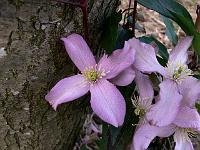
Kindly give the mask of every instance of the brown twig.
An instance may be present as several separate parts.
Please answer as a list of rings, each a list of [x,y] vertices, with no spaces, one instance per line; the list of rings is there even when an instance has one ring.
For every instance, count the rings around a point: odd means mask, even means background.
[[[195,25],[197,32],[200,32],[200,5],[197,5],[197,10],[196,11],[197,15],[197,19],[196,20]]]
[[[136,21],[137,9],[137,0],[134,0],[134,7],[133,16],[133,20],[132,29],[134,37],[135,37],[135,25]]]

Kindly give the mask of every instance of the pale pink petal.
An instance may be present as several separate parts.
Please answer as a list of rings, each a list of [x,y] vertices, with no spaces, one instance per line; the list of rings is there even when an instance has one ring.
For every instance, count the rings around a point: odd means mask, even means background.
[[[183,95],[183,98],[182,103],[191,107],[195,107],[195,103],[200,97],[200,81],[197,79],[191,76],[190,76],[184,80],[183,79],[183,83],[182,81],[180,85],[179,83],[179,87],[181,95]]]
[[[165,126],[170,124],[175,118],[178,112],[180,104],[182,97],[178,92],[177,86],[175,82],[171,80],[165,80],[158,86],[160,87],[159,100],[156,104],[154,104],[150,110],[146,115],[147,115],[147,119],[149,120],[151,124],[158,126]]]
[[[181,106],[174,121],[172,122],[175,124],[180,127],[187,128],[189,128],[200,129],[200,116],[196,109],[195,108],[191,108],[187,106]]]
[[[162,127],[160,127],[152,126],[148,124],[143,124],[145,125],[141,125],[137,130],[134,135],[133,139],[133,143],[132,148],[131,150],[146,150],[151,142],[156,136],[163,137],[167,137],[171,135],[172,135],[175,130],[175,127],[173,125]]]
[[[135,76],[135,72],[133,68],[131,67],[129,67],[123,71],[118,75],[114,78],[113,78],[110,80],[109,81],[114,84],[120,86],[126,86],[130,84],[134,80]]]
[[[177,130],[174,135],[174,141],[176,142],[175,149],[176,150],[194,150],[191,140],[189,138],[186,133],[184,135],[184,132],[183,134],[181,130]]]
[[[125,69],[132,65],[135,59],[135,50],[130,48],[125,42],[125,47],[122,49],[115,50],[108,58],[105,54],[98,63],[98,67],[99,67],[103,69],[107,72],[106,78],[109,79],[111,79],[115,77]]]
[[[134,66],[140,71],[148,73],[157,72],[163,75],[164,76],[166,75],[166,71],[164,67],[161,66],[157,60],[155,50],[150,44],[141,43],[140,41],[134,38],[132,38],[127,42],[130,46],[136,50],[136,52]]]
[[[172,51],[169,56],[169,62],[175,62],[177,65],[177,63],[181,64],[185,64],[188,58],[187,50],[188,50],[192,43],[193,37],[188,37],[190,36],[186,37],[183,40],[179,41],[179,42],[176,46]]]
[[[143,100],[144,99],[151,101],[148,103],[151,103],[153,99],[154,95],[154,93],[153,89],[152,84],[148,76],[141,73],[142,72],[136,71],[136,77],[135,79],[136,85],[139,91],[140,96]]]
[[[72,34],[67,37],[68,38],[63,38],[61,39],[64,43],[66,50],[69,56],[74,63],[78,68],[80,71],[84,71],[85,68],[91,66],[95,66],[96,62],[94,57],[90,49],[84,39],[80,35],[76,34]]]
[[[125,101],[123,97],[117,88],[112,84],[106,80],[105,79],[101,79],[103,80],[100,80],[95,84],[90,87],[91,97],[91,106],[93,110],[101,119],[110,124],[111,124],[116,127],[120,126],[123,124],[125,115],[126,109]]]
[[[74,100],[86,94],[89,90],[89,85],[84,79],[82,76],[83,75],[75,75],[61,80],[55,85],[45,97],[45,98],[52,106],[56,111],[57,106],[60,104]]]

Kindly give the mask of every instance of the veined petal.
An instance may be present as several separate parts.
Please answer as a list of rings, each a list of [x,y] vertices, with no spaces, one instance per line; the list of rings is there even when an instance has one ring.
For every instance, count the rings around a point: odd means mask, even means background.
[[[169,56],[169,62],[173,62],[177,64],[177,63],[180,64],[186,64],[186,62],[188,58],[187,50],[188,50],[191,45],[193,38],[193,37],[188,36],[186,37],[178,43],[174,49],[172,51]]]
[[[122,49],[115,50],[108,58],[105,54],[98,63],[98,66],[104,69],[105,69],[106,73],[107,71],[108,73],[106,76],[107,79],[111,79],[115,77],[125,69],[132,65],[135,59],[135,50],[131,48],[125,42],[125,47]]]
[[[178,92],[178,91],[176,83],[171,80],[165,80],[159,85],[160,89],[159,100],[156,104],[154,104],[150,110],[146,115],[147,115],[147,119],[149,120],[151,124],[158,126],[165,126],[170,124],[175,118],[178,112],[180,104],[182,97]]]
[[[146,150],[151,142],[156,136],[163,137],[167,137],[173,134],[175,130],[175,127],[173,125],[162,127],[160,127],[152,126],[148,124],[143,124],[145,125],[141,125],[137,130],[134,135],[133,139],[133,143],[132,148],[131,150]]]
[[[125,115],[126,109],[125,101],[123,97],[117,88],[112,84],[106,80],[104,79],[100,80],[95,84],[90,87],[91,96],[91,106],[93,110],[101,119],[110,124],[111,124],[116,127],[120,126],[123,124]]]
[[[65,38],[61,38],[61,39],[64,43],[66,50],[69,56],[74,63],[78,68],[80,71],[84,71],[84,70],[86,67],[95,66],[96,62],[94,57],[90,49],[84,39],[80,35],[76,34],[72,34]]]
[[[140,96],[144,101],[145,99],[150,101],[149,103],[151,104],[152,101],[154,96],[154,93],[151,81],[150,81],[148,76],[141,73],[142,72],[136,71],[136,75],[135,82],[136,80],[136,85],[138,88]]]
[[[52,106],[56,111],[57,106],[60,104],[74,100],[86,94],[89,90],[89,84],[86,82],[82,76],[83,75],[77,75],[73,76],[63,79],[56,84],[45,97],[45,98]]]
[[[195,107],[195,103],[200,97],[200,81],[197,79],[191,76],[189,76],[189,77],[182,81],[180,85],[179,86],[180,92],[183,96],[183,98],[182,103],[191,107]]]
[[[176,142],[175,149],[176,150],[194,150],[192,143],[187,134],[188,133],[184,133],[180,130],[176,130],[175,134],[174,135],[174,141]]]
[[[174,121],[172,122],[175,124],[180,127],[185,128],[189,128],[200,129],[200,116],[196,109],[195,108],[191,108],[187,106],[181,106]]]
[[[134,80],[135,76],[135,72],[132,67],[129,67],[123,71],[118,75],[110,80],[109,81],[114,84],[120,86],[126,86],[128,85]]]
[[[150,44],[141,43],[140,41],[134,38],[132,38],[127,42],[130,46],[136,50],[135,60],[134,65],[139,71],[148,73],[157,72],[163,75],[164,76],[166,75],[166,71],[164,67],[161,66],[157,60],[155,50]]]

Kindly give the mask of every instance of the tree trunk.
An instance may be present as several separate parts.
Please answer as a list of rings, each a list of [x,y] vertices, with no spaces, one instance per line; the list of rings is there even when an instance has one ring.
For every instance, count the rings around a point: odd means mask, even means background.
[[[0,103],[0,150],[69,150],[73,149],[74,144],[77,139],[85,119],[87,112],[87,107],[89,104],[89,99],[83,98],[79,100],[65,104],[59,107],[56,113],[45,100],[44,97],[48,91],[56,82],[65,77],[73,74],[75,68],[65,51],[63,45],[60,41],[60,37],[68,35],[72,32],[83,33],[82,20],[82,13],[80,8],[48,0],[1,0],[0,3]],[[101,34],[101,28],[104,21],[118,5],[118,0],[89,0],[89,34],[90,39],[95,39],[90,44],[93,48],[97,47],[98,40]],[[3,39],[7,38],[7,43]],[[7,21],[12,23],[6,24]]]

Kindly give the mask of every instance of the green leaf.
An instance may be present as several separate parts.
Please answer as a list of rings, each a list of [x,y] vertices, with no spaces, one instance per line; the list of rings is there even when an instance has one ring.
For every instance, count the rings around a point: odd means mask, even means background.
[[[195,51],[198,55],[199,59],[200,57],[200,33],[196,32],[194,35],[193,43],[193,47]]]
[[[164,16],[165,16],[169,18],[176,22],[185,32],[185,33],[189,35],[193,35],[195,31],[195,28],[194,23],[191,16],[188,12],[182,5],[178,3],[174,0],[138,0],[139,3],[144,6],[151,9],[156,11]]]
[[[120,49],[124,47],[124,45],[125,41],[126,41],[133,37],[133,32],[130,30],[125,29],[121,26],[119,26],[118,31],[117,38],[116,42],[115,49]]]
[[[102,132],[102,138],[98,141],[96,142],[99,147],[99,149],[103,149],[101,150],[106,149],[107,149],[107,147],[109,136],[108,131],[109,133],[109,127],[105,122],[103,125],[103,132],[102,130],[103,134]]]
[[[105,49],[107,53],[111,53],[114,50],[117,38],[118,32],[118,25],[122,18],[122,16],[121,12],[114,12],[111,16],[107,18],[103,26],[103,31],[102,36],[100,41],[101,47]]]
[[[120,91],[123,95],[126,101],[126,114],[123,126],[121,128],[117,138],[116,137],[116,141],[114,145],[115,146],[114,149],[117,150],[122,150],[127,149],[127,145],[131,144],[132,143],[132,139],[135,127],[135,125],[132,125],[138,123],[138,118],[134,113],[134,109],[131,101],[131,97],[133,92],[135,88],[135,84],[133,83],[126,87],[120,87]]]
[[[198,112],[200,113],[200,103],[196,103],[195,105]]]
[[[161,14],[161,18],[162,18],[164,23],[166,26],[166,34],[171,42],[172,42],[174,46],[177,44],[178,40],[178,38],[175,31],[172,21],[168,18],[162,15]]]
[[[111,136],[112,145],[114,145],[116,143],[119,133],[120,135],[121,127],[117,128],[113,126],[110,126],[110,130]]]
[[[157,57],[157,58],[161,65],[165,66],[168,60],[169,55],[166,47],[160,42],[153,37],[152,36],[148,37],[146,36],[142,36],[144,37],[139,37],[139,40],[145,43],[149,44],[153,42],[155,42],[158,47],[158,54],[163,58]]]
[[[84,145],[79,149],[82,150],[88,150],[88,147],[87,149],[85,145]]]

